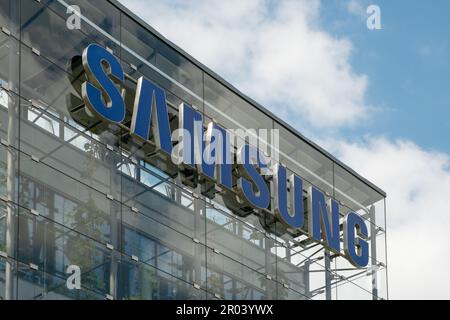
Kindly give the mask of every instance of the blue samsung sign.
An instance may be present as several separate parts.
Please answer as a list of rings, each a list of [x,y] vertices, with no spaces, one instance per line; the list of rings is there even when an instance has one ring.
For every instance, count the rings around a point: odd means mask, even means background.
[[[233,185],[231,161],[224,161],[231,158],[230,137],[226,130],[216,123],[210,123],[205,136],[209,136],[212,131],[218,132],[221,141],[219,150],[215,150],[215,161],[205,161],[203,156],[209,145],[204,140],[203,126],[197,127],[203,120],[203,115],[190,105],[182,103],[179,108],[179,128],[189,133],[190,139],[183,139],[181,144],[185,150],[192,150],[181,155],[181,163],[191,166],[204,176],[216,182],[221,186],[237,192],[248,203],[255,208],[262,209],[272,208],[276,218],[289,228],[300,231],[337,254],[341,254],[341,224],[343,233],[343,254],[355,267],[366,267],[369,259],[368,229],[363,218],[355,212],[348,212],[341,221],[339,203],[333,199],[326,201],[325,195],[313,185],[307,191],[308,201],[306,210],[303,200],[303,180],[294,174],[287,178],[287,170],[281,163],[272,167],[273,177],[269,183],[260,172],[269,166],[262,152],[249,144],[243,145],[237,152],[239,178],[235,187]],[[88,80],[82,84],[82,97],[87,108],[95,115],[108,122],[123,126],[126,110],[122,89],[125,75],[120,63],[114,55],[99,45],[91,44],[84,50],[82,58],[84,67]],[[155,145],[162,151],[170,155],[174,152],[165,91],[144,77],[138,79],[130,129],[126,128],[135,137],[147,142],[152,131]],[[271,204],[271,188],[273,195],[273,201]]]

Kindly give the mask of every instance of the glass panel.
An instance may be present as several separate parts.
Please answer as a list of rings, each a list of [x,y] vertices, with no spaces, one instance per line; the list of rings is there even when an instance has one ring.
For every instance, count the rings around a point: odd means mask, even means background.
[[[338,285],[338,295],[339,299],[372,299],[372,275],[371,268],[363,268],[361,269],[353,267],[344,257],[339,257],[335,259],[336,265]]]
[[[66,70],[73,57],[80,56],[84,48],[92,42],[83,34],[76,30],[68,30],[66,26],[66,21],[50,10],[36,1],[29,0],[22,8],[21,12],[22,30],[22,39],[23,43],[40,51],[40,54],[50,60],[61,68]]]
[[[48,166],[41,162],[38,163],[30,159],[30,157],[22,155],[20,159],[21,167],[21,172],[19,189],[20,195],[20,204],[24,207],[37,210],[39,214],[46,217],[51,220],[75,230],[104,243],[110,243],[117,247],[117,224],[120,219],[120,205],[115,201],[108,199],[104,194],[100,193]]]
[[[159,40],[156,43],[156,67],[171,78],[183,87],[192,92],[201,99],[203,96],[203,72],[196,66],[166,44]],[[176,84],[171,91],[176,92],[179,90],[180,86]],[[196,107],[202,108],[201,104]],[[184,93],[181,97],[185,95]]]
[[[155,220],[143,215],[133,212],[126,207],[122,207],[123,211],[122,240],[123,252],[131,256],[138,257],[140,261],[155,267],[169,274],[192,284],[202,282],[201,275],[201,270],[205,265],[205,247],[201,244],[195,242],[190,238]]]
[[[11,37],[7,37],[2,33],[0,33],[0,138],[4,144],[17,147],[18,145],[18,126],[19,100],[17,95],[13,93],[18,91],[18,70],[19,65],[18,61],[19,57],[18,52],[18,42]],[[0,167],[0,171],[4,172],[7,157],[5,153],[2,152],[2,166]],[[5,185],[0,187],[0,189],[5,187]]]
[[[205,95],[205,114],[224,127],[228,129],[251,129],[251,131],[243,132],[241,131],[235,132],[238,137],[247,141],[253,145],[257,145],[253,142],[259,136],[258,145],[260,149],[265,151],[270,155],[270,149],[266,145],[272,141],[269,133],[264,134],[257,129],[273,129],[273,120],[260,111],[214,79],[206,73],[204,77]]]
[[[372,205],[384,197],[354,176],[346,170],[338,165],[335,165],[334,170],[335,189],[336,189],[335,197],[348,207],[356,211],[362,209],[368,209]]]
[[[18,269],[18,300],[40,300],[44,297],[45,293],[46,279],[44,272],[32,269],[28,266],[23,264],[19,264]]]
[[[53,222],[41,216],[36,216],[25,210],[22,210],[19,215],[19,228],[20,232],[18,249],[19,255],[19,261],[28,264],[33,270],[40,271],[63,278],[67,278],[67,267],[70,265],[78,266],[81,270],[81,285],[88,289],[105,295],[109,293],[110,283],[112,279],[110,276],[111,270],[115,264],[112,258],[111,251],[105,246],[74,231]],[[54,281],[58,282],[55,278],[51,278],[46,285],[51,287],[55,285]],[[48,279],[41,279],[38,281],[43,281]]]
[[[66,278],[49,274],[42,271],[32,269],[27,265],[19,263],[18,278],[18,298],[22,300],[103,300],[105,296],[83,288],[79,289],[68,289],[66,285]]]
[[[120,56],[120,51],[119,47],[120,41],[120,14],[119,10],[107,1],[96,1],[95,4],[91,1],[87,0],[75,0],[71,1],[55,0],[42,0],[43,4],[48,3],[48,7],[52,10],[45,9],[53,13],[44,13],[43,6],[37,6],[31,7],[32,4],[27,5],[32,10],[38,10],[39,14],[55,16],[55,19],[47,20],[42,20],[44,24],[51,23],[47,28],[53,27],[61,35],[51,35],[56,37],[67,36],[73,39],[85,39],[84,41],[100,43],[103,46],[108,47],[113,51],[116,56]],[[74,24],[73,15],[73,11],[68,9],[68,6],[78,6],[81,12],[80,25]],[[55,21],[57,15],[60,21]],[[33,0],[25,0],[28,2],[33,2]]]
[[[19,25],[18,20],[19,22],[20,2],[22,0],[2,0],[0,3],[0,28],[5,27],[15,36],[18,37],[19,31]]]
[[[33,100],[36,106],[57,114],[67,122],[72,119],[72,116],[79,116],[80,119],[87,116],[83,109],[78,108],[83,104],[80,93],[81,81],[79,81],[41,56],[34,55],[29,48],[22,46],[21,53],[21,95],[28,100]],[[78,111],[71,112],[72,109],[77,109]]]
[[[252,128],[256,129],[261,128],[268,129],[272,129],[273,125],[272,120],[267,116],[224,86],[210,76],[205,73],[205,112],[209,117],[217,119],[217,121],[227,128],[231,129],[242,128]],[[240,124],[239,126],[236,122]]]
[[[196,238],[200,240],[204,243],[205,229],[204,214],[202,214],[204,207],[204,202],[193,197],[193,195],[185,191],[181,188],[170,182],[157,173],[145,168],[140,168],[140,182],[124,176],[122,180],[123,186],[123,203],[129,206],[138,208],[142,214],[185,235],[191,238]]]
[[[311,299],[316,300],[326,300],[326,291],[325,272],[325,268],[321,265],[314,263],[310,263],[308,269],[309,277],[308,281],[309,287],[309,291],[308,295]]]
[[[277,256],[279,257],[277,260],[277,279],[282,285],[278,287],[285,289],[281,292],[287,296],[292,295],[291,291],[293,291],[305,298],[307,296],[309,288],[308,287],[309,276],[307,266],[303,262],[303,257],[298,255],[288,247],[279,245],[277,248]],[[286,290],[285,286],[290,289],[290,290]],[[279,297],[281,300],[283,297]]]
[[[7,108],[10,102],[9,100],[10,94],[7,90],[11,90],[17,93],[18,92],[19,74],[19,43],[16,39],[11,36],[9,36],[2,32],[0,32],[0,107]]]
[[[22,76],[23,96],[40,102],[46,107],[58,109],[70,118],[71,114],[68,109],[78,108],[74,115],[78,121],[88,116],[84,113],[84,108],[79,108],[82,104],[79,93],[81,84],[77,79],[82,80],[81,54],[85,47],[93,42],[78,30],[65,30],[65,20],[36,2],[32,0],[23,13],[23,41],[27,44],[40,50],[40,54],[58,65],[61,69],[51,64],[45,59],[32,54],[30,48],[22,47]],[[50,36],[53,43],[64,44],[55,46],[48,45]],[[63,70],[69,71],[70,75],[64,73]]]
[[[138,70],[142,72],[141,68],[151,68],[143,61],[145,61],[155,66],[156,60],[156,37],[147,30],[143,28],[136,22],[126,15],[122,13],[121,37],[123,46],[127,48],[122,50],[122,54],[121,56],[123,60],[130,64],[134,64]]]
[[[0,257],[0,300],[12,300],[16,299],[17,291],[17,264],[16,260],[9,258]]]
[[[372,300],[372,296],[371,292],[363,289],[362,287],[367,286],[367,282],[371,279],[364,277],[357,279],[353,279],[352,282],[344,282],[338,286],[338,296],[340,300]]]
[[[80,27],[81,25],[81,31],[98,42],[110,47],[119,42],[120,36],[120,11],[112,4],[106,1],[74,0],[69,1],[53,0],[43,0],[42,3],[47,4],[50,8],[56,12],[66,21],[72,14],[72,12],[66,5],[79,7],[82,17]],[[108,40],[109,36],[117,40],[116,41]],[[66,32],[72,31],[72,29],[66,28]],[[107,37],[104,33],[108,34]]]
[[[279,124],[275,122],[275,129],[279,129],[280,141],[280,152],[279,156],[281,162],[291,170],[311,184],[325,192],[329,195],[333,195],[333,162],[318,151],[300,139],[291,132]]]
[[[224,255],[207,248],[207,285],[208,289],[211,293],[216,294],[227,299],[244,299],[249,300],[276,299],[276,281],[268,279],[265,275],[247,267]]]
[[[207,295],[206,300],[215,300],[219,301],[220,300],[224,300],[223,298],[217,295],[213,295],[213,294],[207,292]]]
[[[375,216],[373,219],[375,223],[375,225],[380,227],[384,230],[379,230],[382,231],[386,231],[386,227],[385,210],[385,198],[383,198],[373,204],[373,209],[375,212]]]
[[[275,231],[267,227],[267,221],[270,219],[266,219],[263,216],[259,217],[258,215],[253,213],[253,208],[251,209],[252,213],[245,217],[241,216],[236,212],[244,213],[243,210],[238,211],[237,207],[239,206],[234,199],[237,194],[229,192],[223,193],[216,193],[213,199],[208,199],[208,207],[212,209],[213,208],[221,213],[234,218],[234,219],[239,220],[235,223],[242,223],[250,228],[255,229],[259,232],[265,233],[266,231],[271,232]],[[211,211],[211,219],[219,221],[223,220],[223,217],[217,216],[219,217],[214,217],[214,213]],[[248,210],[244,212],[248,215]],[[258,241],[254,241],[255,245]]]
[[[117,199],[120,199],[121,175],[117,167],[121,160],[121,156],[115,151],[110,149],[105,145],[93,139],[88,135],[61,121],[56,113],[51,112],[40,107],[36,107],[25,101],[22,101],[21,140],[21,151],[36,157],[42,162],[83,183]]]
[[[197,67],[150,32],[142,27],[128,16],[124,14],[122,16],[122,41],[123,45],[122,54],[122,59],[136,66],[138,70],[148,78],[154,81],[162,87],[172,92],[185,102],[196,105],[198,108],[202,108],[203,86],[203,72]]]
[[[151,266],[133,261],[123,257],[119,268],[120,272],[119,283],[119,298],[129,300],[139,300],[143,299],[150,300],[204,300],[206,297],[206,291],[194,288],[193,285],[183,281]]]
[[[308,298],[304,295],[297,292],[291,289],[290,288],[278,283],[277,286],[277,299],[280,300],[308,300]]]
[[[208,206],[206,210],[207,214],[207,245],[218,250],[225,255],[265,275],[270,275],[275,281],[276,277],[276,258],[274,246],[274,241],[270,238],[266,237],[264,233],[255,229],[232,216],[221,211]]]
[[[6,254],[10,257],[16,258],[17,254],[17,246],[16,242],[18,229],[17,224],[17,215],[18,209],[17,205],[11,202],[5,202],[2,200],[0,200],[0,252]]]
[[[173,81],[175,79],[170,79],[167,74],[155,71],[155,69],[141,62],[139,65],[140,60],[134,59],[127,59],[127,62],[131,60],[131,63],[138,63],[138,71],[136,71],[127,64],[123,63],[124,69],[127,74],[131,74],[136,81],[141,76],[143,76],[165,90],[167,101],[169,105],[174,111],[178,111],[179,104],[183,102],[196,106],[201,111],[203,103],[202,100],[201,95],[198,95],[184,89]],[[122,49],[122,51],[125,56],[126,51]]]
[[[10,147],[6,147],[0,144],[0,199],[4,201],[17,201],[18,191],[16,180],[18,167],[17,152],[16,150]]]
[[[17,177],[17,170],[18,166],[17,151],[10,147],[7,148],[0,144],[0,251],[10,257],[17,257],[17,216],[18,208],[15,202],[18,196]],[[12,288],[8,284],[7,288]],[[11,299],[11,294],[7,296]],[[10,273],[8,277],[12,276]]]

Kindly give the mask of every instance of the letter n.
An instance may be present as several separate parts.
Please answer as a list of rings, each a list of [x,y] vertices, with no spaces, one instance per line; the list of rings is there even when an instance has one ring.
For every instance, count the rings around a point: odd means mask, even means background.
[[[340,253],[340,237],[339,214],[339,204],[333,199],[326,203],[324,194],[314,187],[312,185],[309,189],[308,234],[314,239],[321,242],[331,250],[337,253]]]

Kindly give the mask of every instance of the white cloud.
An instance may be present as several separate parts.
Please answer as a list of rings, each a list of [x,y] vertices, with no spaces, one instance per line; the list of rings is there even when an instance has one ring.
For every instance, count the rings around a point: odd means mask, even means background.
[[[335,144],[335,150],[342,160],[364,176],[378,185],[385,188],[388,194],[387,207],[388,224],[387,229],[390,297],[394,299],[450,299],[450,294],[447,287],[450,282],[450,274],[447,269],[450,262],[450,242],[448,238],[450,227],[450,214],[447,200],[450,194],[450,157],[446,154],[424,150],[410,141],[398,140],[393,142],[383,138],[365,138],[361,143],[350,143],[342,141]]]
[[[367,6],[364,6],[362,2],[361,4],[361,0],[349,0],[347,4],[347,10],[348,12],[361,18],[366,18],[366,10]]]
[[[230,81],[248,95],[263,103],[293,125],[300,126],[306,124],[324,128],[335,128],[356,123],[366,119],[372,108],[364,101],[368,83],[366,75],[355,74],[349,61],[352,49],[351,41],[335,38],[320,30],[316,22],[320,11],[320,1],[300,1],[236,0],[232,1],[210,0],[186,1],[182,0],[145,2],[141,0],[129,0],[123,3],[168,38]]]

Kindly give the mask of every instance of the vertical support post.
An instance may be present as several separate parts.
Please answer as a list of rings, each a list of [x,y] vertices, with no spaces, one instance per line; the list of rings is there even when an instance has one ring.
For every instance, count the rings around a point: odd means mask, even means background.
[[[111,252],[110,276],[109,283],[109,295],[113,297],[113,299],[117,299],[118,291],[118,264],[115,250],[120,246],[119,241],[119,230],[122,216],[118,217],[119,213],[121,216],[121,204],[117,204],[116,200],[111,200],[110,203],[111,225],[111,243],[114,249]],[[115,198],[119,193],[117,187],[119,184],[121,187],[121,176],[118,172],[116,165],[122,161],[121,157],[112,150],[107,150],[106,153],[105,161],[109,167],[110,183],[110,194]],[[113,143],[104,137],[103,142],[114,145],[115,140]]]
[[[289,241],[285,241],[285,244],[286,248],[285,246],[286,261],[290,263],[292,262],[292,252],[289,245]]]
[[[16,173],[15,158],[15,152],[11,147],[7,149],[7,174],[6,172],[7,198],[8,201],[7,206],[6,229],[6,250],[9,257],[14,257],[16,244],[16,234],[17,230],[16,225],[16,215],[15,194],[16,188],[15,177]],[[14,284],[14,270],[13,261],[7,259],[5,269],[5,300],[13,300]],[[15,139],[15,124],[17,120],[15,115],[16,111],[16,104],[10,96],[8,104],[8,143],[13,146]]]
[[[311,298],[310,283],[310,261],[311,260],[307,259],[304,264],[304,274],[305,292],[305,296],[309,298]]]
[[[369,208],[370,222],[371,220],[370,232],[370,236],[371,242],[370,240],[371,250],[371,264],[372,286],[372,299],[374,300],[378,300],[377,274],[377,270],[378,268],[377,264],[376,241],[377,232],[376,227],[376,214],[374,205],[373,205]]]
[[[329,250],[325,249],[324,248],[324,253],[325,273],[325,288],[326,300],[331,300],[332,298],[332,292],[331,283],[332,279],[331,268],[331,261],[330,254]]]
[[[14,256],[15,252],[17,231],[16,210],[15,198],[16,186],[15,180],[16,176],[16,164],[15,166],[16,155],[14,149],[10,147],[7,152],[6,184],[7,192],[7,198],[6,235],[6,250],[9,257]],[[10,146],[15,145],[16,139],[16,126],[18,122],[18,111],[19,107],[15,96],[10,95],[8,99],[8,127],[7,140]],[[9,88],[13,88],[18,83],[19,77],[19,56],[17,53],[18,49],[15,45],[11,45],[9,52],[9,77],[8,81]],[[11,300],[14,298],[14,262],[7,259],[5,267],[5,300]],[[19,1],[9,1],[10,7],[9,18],[14,21],[11,24],[11,31],[15,32],[19,29],[16,20],[18,13],[18,5]]]
[[[207,254],[207,247],[201,243],[207,244],[206,235],[206,211],[205,202],[203,199],[199,198],[201,193],[201,185],[197,185],[195,189],[195,197],[193,197],[193,202],[194,228],[193,233],[195,237],[200,241],[200,243],[194,244],[195,248],[194,252],[195,256],[193,260],[194,262],[193,267],[192,265],[193,271],[192,280],[197,284],[201,285],[202,275],[202,261],[206,264]],[[181,206],[181,199],[182,201],[181,192],[181,188],[177,188],[178,189],[178,193],[177,200]],[[205,267],[205,274],[204,278],[206,282],[205,286],[207,286],[207,275],[206,266]],[[179,180],[179,184],[181,187],[181,177],[178,173]]]
[[[266,273],[267,275],[271,275],[273,274],[272,270],[271,255],[272,257],[271,250],[272,246],[273,247],[274,243],[273,239],[267,236],[265,236],[265,267]],[[272,294],[277,291],[273,289],[273,284],[274,284],[272,280],[268,278],[265,279],[266,285],[267,300],[268,299],[275,299]]]

